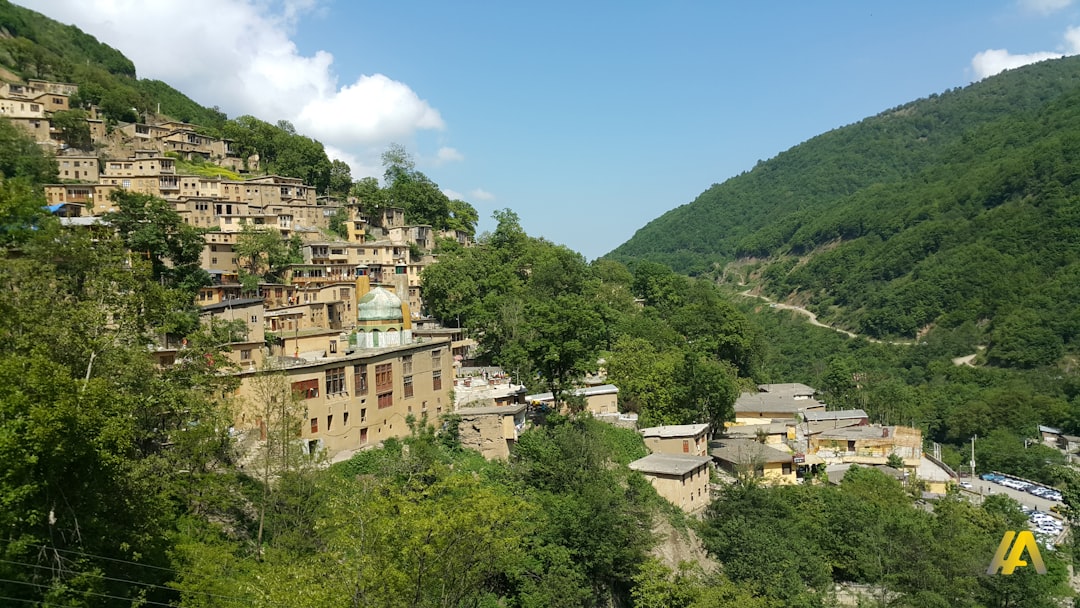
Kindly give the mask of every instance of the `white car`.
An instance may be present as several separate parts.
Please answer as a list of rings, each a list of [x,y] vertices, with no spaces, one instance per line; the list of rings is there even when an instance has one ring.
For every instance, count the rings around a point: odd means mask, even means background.
[[[969,482],[963,481],[958,484],[961,488],[968,489],[973,489],[973,484]]]

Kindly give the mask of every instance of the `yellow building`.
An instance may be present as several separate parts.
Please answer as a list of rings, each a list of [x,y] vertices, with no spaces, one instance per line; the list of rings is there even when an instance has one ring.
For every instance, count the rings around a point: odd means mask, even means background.
[[[851,463],[875,465],[885,465],[889,457],[895,455],[902,459],[906,467],[919,467],[922,455],[922,441],[921,430],[909,427],[895,426],[865,425],[828,430],[815,434],[811,434],[810,441],[811,452],[829,463]]]
[[[749,439],[735,438],[725,438],[709,442],[710,452],[719,467],[735,476],[758,477],[771,482],[789,484],[796,483],[796,476],[792,454],[774,448]]]
[[[679,454],[651,454],[628,464],[631,469],[641,472],[662,497],[687,512],[695,512],[707,506],[711,498],[709,488],[709,466],[711,459],[706,456]]]
[[[793,383],[783,384],[758,385],[758,393],[742,393],[734,404],[735,424],[760,424],[762,419],[773,420],[793,419],[809,412],[825,412],[825,405],[814,398],[816,390],[803,384]]]
[[[585,398],[585,410],[596,415],[618,413],[618,407],[617,403],[618,389],[615,385],[605,384],[604,385],[592,386],[574,389],[573,395]],[[539,394],[527,395],[525,399],[527,403],[550,406],[554,405],[554,394],[549,392]]]
[[[235,425],[240,430],[259,430],[265,424],[263,414],[268,408],[259,378],[281,374],[281,381],[299,401],[300,437],[313,449],[324,450],[330,458],[339,452],[359,449],[395,437],[403,437],[410,433],[405,419],[410,415],[418,419],[426,416],[433,421],[451,410],[450,390],[453,383],[442,379],[453,377],[448,341],[435,341],[360,351],[312,360],[283,358],[286,366],[274,372],[263,369],[239,373],[241,383],[236,395],[240,406]]]

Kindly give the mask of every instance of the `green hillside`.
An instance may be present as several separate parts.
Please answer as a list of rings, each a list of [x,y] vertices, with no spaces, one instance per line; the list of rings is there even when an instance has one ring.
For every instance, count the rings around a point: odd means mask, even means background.
[[[861,122],[820,135],[702,193],[695,201],[671,211],[648,224],[608,256],[623,261],[652,260],[691,274],[721,273],[727,263],[742,259],[740,279],[758,280],[773,297],[793,298],[833,322],[872,336],[909,336],[934,324],[954,327],[971,321],[989,332],[991,362],[1028,367],[1055,361],[1065,349],[1075,350],[1080,329],[1080,311],[1066,304],[1080,295],[1080,135],[1080,56],[1033,65],[889,110]]]

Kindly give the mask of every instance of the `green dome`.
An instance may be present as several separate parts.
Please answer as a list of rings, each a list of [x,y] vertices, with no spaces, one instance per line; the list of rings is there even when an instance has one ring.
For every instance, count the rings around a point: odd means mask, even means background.
[[[392,292],[381,287],[376,287],[360,298],[358,305],[357,318],[360,321],[403,321],[401,300]]]

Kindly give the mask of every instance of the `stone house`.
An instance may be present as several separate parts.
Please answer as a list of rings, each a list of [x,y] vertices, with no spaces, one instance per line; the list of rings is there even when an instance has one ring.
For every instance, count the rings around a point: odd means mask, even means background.
[[[643,436],[646,447],[653,453],[672,454],[688,454],[696,456],[706,456],[708,452],[708,436],[710,425],[704,422],[703,424],[673,425],[646,428],[639,431]]]
[[[463,447],[479,451],[486,459],[504,459],[509,457],[511,450],[526,422],[525,412],[526,404],[514,404],[505,406],[467,407],[459,409],[454,413],[460,417],[459,432],[460,440]]]
[[[683,454],[658,454],[654,453],[630,463],[628,468],[641,472],[656,490],[659,495],[686,512],[696,512],[706,507],[711,499],[709,487],[710,476],[709,472],[710,458],[706,456]]]

